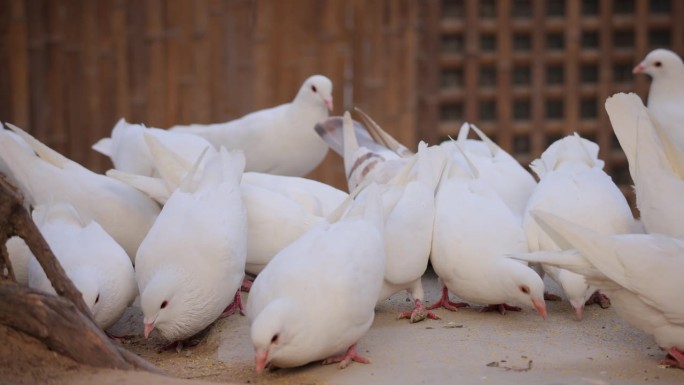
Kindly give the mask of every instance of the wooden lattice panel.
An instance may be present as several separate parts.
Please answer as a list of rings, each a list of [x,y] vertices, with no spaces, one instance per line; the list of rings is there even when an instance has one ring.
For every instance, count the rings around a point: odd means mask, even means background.
[[[642,0],[611,1],[607,0],[444,0],[430,3],[422,16],[425,30],[422,47],[425,52],[420,63],[421,77],[425,80],[421,95],[421,125],[438,128],[432,131],[423,130],[422,135],[434,143],[455,134],[463,121],[474,122],[526,166],[557,138],[576,132],[600,145],[602,159],[606,160],[606,169],[631,198],[627,185],[631,182],[624,155],[613,133],[603,106],[607,96],[620,91],[636,91],[643,97],[647,95],[648,83],[647,77],[631,75],[632,68],[653,48],[664,47],[684,55],[684,24],[679,20],[684,14],[684,2],[661,0],[650,1]]]

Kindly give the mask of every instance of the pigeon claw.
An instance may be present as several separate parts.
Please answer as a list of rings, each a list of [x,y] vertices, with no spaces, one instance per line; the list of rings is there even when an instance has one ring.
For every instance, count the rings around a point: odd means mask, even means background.
[[[326,359],[321,364],[325,365],[336,363],[339,363],[339,369],[343,369],[347,367],[352,361],[367,364],[371,362],[370,360],[357,354],[355,349],[356,347],[356,343],[353,343],[348,349],[345,354],[333,356]]]
[[[428,310],[432,310],[438,308],[443,307],[451,311],[457,311],[458,308],[467,307],[471,306],[467,303],[463,302],[453,302],[449,300],[448,293],[448,289],[445,287],[442,288],[442,294],[440,298],[437,302],[430,306],[425,309]]]
[[[416,323],[421,321],[427,318],[436,320],[441,318],[435,314],[424,307],[421,300],[417,299],[415,301],[415,308],[411,311],[403,312],[398,315],[397,319],[401,319],[408,318],[411,323]]]
[[[606,309],[610,307],[611,306],[611,302],[609,298],[604,294],[597,290],[592,294],[586,302],[585,305],[598,304],[602,309]]]
[[[680,368],[680,369],[684,369],[684,353],[675,347],[666,350],[667,354],[666,358],[660,361],[660,364],[663,365]]]
[[[235,295],[233,302],[227,307],[226,308],[220,316],[220,318],[224,318],[229,316],[233,314],[238,310],[243,317],[245,315],[243,309],[244,309],[242,303],[240,291],[240,289],[238,289]]]

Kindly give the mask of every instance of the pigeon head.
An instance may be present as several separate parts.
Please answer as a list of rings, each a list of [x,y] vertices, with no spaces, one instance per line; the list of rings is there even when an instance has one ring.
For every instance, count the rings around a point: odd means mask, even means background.
[[[650,52],[641,63],[634,67],[633,72],[634,74],[643,73],[649,75],[656,81],[659,79],[670,79],[674,77],[680,78],[684,77],[684,63],[680,57],[675,53],[669,50],[663,49],[657,49]]]
[[[594,291],[594,289],[590,288],[583,276],[564,269],[559,269],[558,280],[565,294],[576,313],[577,321],[582,319],[583,310],[586,302]]]
[[[313,75],[306,80],[301,87],[295,99],[296,100],[302,100],[315,105],[324,105],[330,113],[333,109],[333,95],[332,97],[333,86],[332,81],[328,78],[322,75]]]
[[[261,374],[267,365],[281,357],[286,357],[295,346],[296,327],[302,323],[298,321],[297,315],[298,313],[296,305],[292,301],[284,299],[280,299],[272,302],[258,314],[252,323],[251,328],[251,337],[255,350],[255,354],[256,370],[257,374]]]
[[[546,306],[544,300],[544,284],[540,276],[532,269],[522,262],[508,258],[502,258],[500,266],[505,275],[500,281],[512,303],[526,305],[535,308],[542,317],[546,320]]]
[[[144,317],[144,335],[146,339],[152,330],[156,328],[167,338],[172,339],[183,305],[182,290],[177,290],[180,282],[178,276],[171,271],[167,270],[159,270],[152,278],[142,291],[140,295],[140,302]]]

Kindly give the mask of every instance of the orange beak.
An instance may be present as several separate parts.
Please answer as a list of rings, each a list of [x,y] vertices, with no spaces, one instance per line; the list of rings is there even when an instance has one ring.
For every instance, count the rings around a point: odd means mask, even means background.
[[[332,97],[328,99],[324,99],[324,102],[330,113],[331,112],[333,111],[333,101]]]
[[[148,338],[149,335],[154,328],[155,326],[155,322],[153,321],[154,322],[146,323],[144,325],[144,337],[147,338]]]
[[[632,73],[635,74],[639,74],[644,72],[645,70],[645,66],[642,64],[638,64],[638,65],[634,67]]]
[[[547,318],[546,306],[544,300],[533,299],[532,302],[534,307],[544,320],[548,319]]]
[[[268,363],[268,350],[262,349],[255,349],[255,353],[256,371],[257,375],[258,375],[262,374],[265,368]]]

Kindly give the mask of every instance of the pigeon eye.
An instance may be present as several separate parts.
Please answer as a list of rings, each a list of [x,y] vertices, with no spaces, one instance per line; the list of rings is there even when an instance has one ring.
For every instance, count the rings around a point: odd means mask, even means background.
[[[160,308],[163,309],[168,305],[168,301],[166,300],[164,300],[161,305]]]
[[[530,293],[529,287],[525,285],[521,285],[523,286],[520,286],[520,289],[523,293],[528,294]]]
[[[658,61],[657,60],[654,64],[655,67],[660,67],[662,66],[662,62]]]
[[[312,84],[311,89],[315,94],[317,91],[317,87],[314,85],[313,86]]]
[[[100,296],[99,293],[98,294],[95,300],[95,303],[96,305],[99,301]]]
[[[272,344],[276,344],[278,343],[279,335],[280,334],[276,334],[272,337],[271,342]]]

